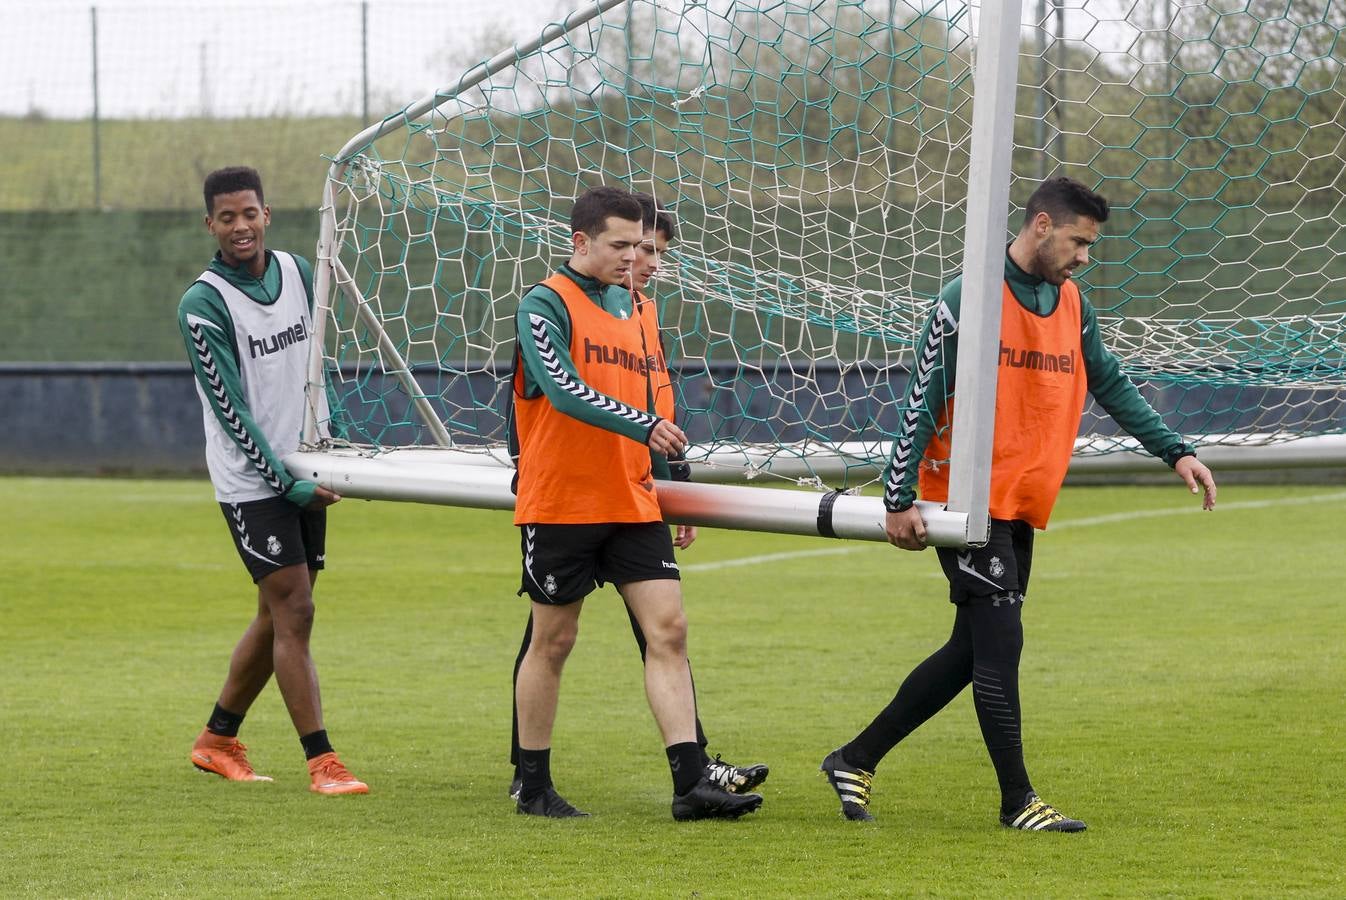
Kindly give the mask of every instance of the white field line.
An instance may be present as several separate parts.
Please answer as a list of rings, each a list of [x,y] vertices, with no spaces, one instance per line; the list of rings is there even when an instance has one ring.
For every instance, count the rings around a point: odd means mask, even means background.
[[[847,545],[835,547],[794,552],[785,552],[700,563],[681,564],[680,569],[684,572],[701,572],[781,561],[790,561],[812,557],[850,554],[870,548],[866,545],[857,546]]]
[[[1064,521],[1051,526],[1048,531],[1058,530],[1075,527],[1086,527],[1140,519],[1192,514],[1206,512],[1195,502],[1191,505],[1182,507],[1151,510],[1140,510]],[[1346,491],[1336,493],[1279,500],[1266,500],[1248,501],[1219,504],[1214,512],[1233,510],[1247,510],[1330,502],[1346,500]]]
[[[773,562],[790,561],[812,557],[853,554],[885,546],[872,542],[856,542],[844,546],[795,552],[784,552],[702,563],[683,564],[680,569],[685,572],[701,572]],[[1048,531],[1053,532],[1069,528],[1088,527],[1149,518],[1155,518],[1200,513],[1204,511],[1199,505],[1181,507],[1132,511],[1063,521],[1053,524]],[[1225,503],[1217,506],[1217,511],[1246,510],[1341,501],[1346,501],[1346,491],[1322,495],[1281,500],[1265,500]]]

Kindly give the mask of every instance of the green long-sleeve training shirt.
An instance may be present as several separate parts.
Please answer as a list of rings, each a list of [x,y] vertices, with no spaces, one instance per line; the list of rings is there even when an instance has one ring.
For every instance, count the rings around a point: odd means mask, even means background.
[[[297,435],[268,434],[258,423],[258,411],[249,402],[244,373],[245,365],[258,350],[238,345],[233,312],[218,290],[203,281],[196,281],[183,293],[178,310],[178,322],[198,384],[199,394],[216,424],[214,430],[207,423],[207,455],[213,478],[231,468],[224,454],[236,452],[248,461],[247,473],[234,473],[215,485],[218,495],[249,500],[272,495],[282,496],[301,507],[310,502],[317,488],[313,482],[295,479],[286,469],[274,444],[297,441]],[[267,250],[265,271],[260,279],[252,275],[245,266],[229,267],[217,252],[207,268],[257,305],[253,318],[268,316],[264,311],[276,306],[284,284],[282,268],[274,252]],[[265,385],[272,405],[303,408],[304,380],[298,379],[291,383]],[[313,272],[307,260],[290,253],[297,270],[309,316],[313,305]],[[307,354],[307,343],[286,343],[282,352]],[[260,335],[293,325],[287,318]]]
[[[896,435],[883,481],[885,507],[892,512],[909,508],[915,500],[919,468],[939,416],[953,396],[956,377],[957,329],[961,304],[961,275],[944,287],[917,344],[916,363],[904,398],[907,409],[919,409],[920,415],[904,419],[904,428]],[[1165,424],[1121,368],[1119,360],[1102,342],[1094,308],[1081,296],[1081,344],[1088,389],[1097,404],[1150,453],[1172,466],[1181,458],[1195,451]],[[1056,309],[1060,288],[1022,270],[1006,253],[1005,280],[1015,298],[1027,311],[1046,316]]]
[[[544,284],[537,284],[523,297],[516,316],[517,344],[522,365],[524,396],[530,398],[544,395],[557,411],[593,426],[617,433],[647,445],[650,433],[661,419],[654,413],[653,392],[647,392],[647,403],[643,409],[637,409],[595,391],[581,380],[570,352],[571,324],[567,308],[558,294]],[[621,318],[630,318],[634,313],[631,291],[625,286],[604,284],[577,272],[568,265],[562,265],[560,273],[576,283],[590,300],[607,312]],[[667,480],[670,476],[669,464],[664,455],[650,451],[654,478]]]

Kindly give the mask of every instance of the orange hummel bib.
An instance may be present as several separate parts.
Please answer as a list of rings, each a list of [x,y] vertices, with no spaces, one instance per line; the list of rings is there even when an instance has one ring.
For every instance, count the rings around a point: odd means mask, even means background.
[[[1045,528],[1067,471],[1083,411],[1088,386],[1081,345],[1082,312],[1079,288],[1069,279],[1060,288],[1057,306],[1051,314],[1043,317],[1021,306],[1006,283],[1002,288],[1002,314],[989,509],[991,518],[1026,521],[1039,530]],[[947,503],[950,446],[951,400],[938,422],[920,467],[919,483],[922,499]]]
[[[655,414],[659,417],[676,422],[676,409],[671,379],[658,330],[654,301],[637,291],[637,304],[641,311],[642,325],[647,328],[647,346],[649,354],[655,358],[655,364],[650,372]],[[648,337],[652,333],[652,340]]]
[[[515,524],[549,524],[640,523],[662,521],[647,446],[631,438],[588,424],[558,411],[545,396],[524,398],[522,365],[514,378],[514,402],[519,444],[518,477]],[[597,305],[570,279],[558,273],[542,283],[558,293],[569,313],[571,328],[569,351],[582,385],[636,409],[648,412],[651,387],[661,376],[650,368],[660,366],[659,339],[654,304],[640,301],[631,320],[618,318]]]

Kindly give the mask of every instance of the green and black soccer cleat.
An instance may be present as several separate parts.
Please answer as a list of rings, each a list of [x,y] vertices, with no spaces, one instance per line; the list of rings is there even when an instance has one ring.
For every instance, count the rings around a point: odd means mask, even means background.
[[[1027,831],[1047,831],[1072,833],[1086,831],[1087,825],[1082,821],[1068,818],[1053,807],[1041,800],[1035,792],[1029,792],[1024,806],[1017,811],[999,816],[1002,824],[1007,827]]]
[[[553,787],[549,787],[540,794],[526,801],[522,799],[518,801],[516,809],[519,814],[555,818],[565,818],[588,817],[589,814],[578,810],[558,794]]]
[[[837,749],[830,753],[823,761],[820,768],[837,794],[841,802],[841,810],[846,819],[853,821],[874,821],[874,817],[869,813],[868,808],[872,786],[873,773],[852,766],[844,760],[841,750]]]
[[[759,794],[738,794],[729,792],[703,776],[687,794],[674,795],[671,808],[674,820],[684,821],[715,818],[736,819],[755,811],[761,806],[763,799]]]
[[[733,794],[747,794],[764,782],[768,777],[769,769],[765,764],[756,764],[745,767],[738,767],[724,760],[717,754],[714,760],[708,762],[705,770],[706,778],[713,784]]]

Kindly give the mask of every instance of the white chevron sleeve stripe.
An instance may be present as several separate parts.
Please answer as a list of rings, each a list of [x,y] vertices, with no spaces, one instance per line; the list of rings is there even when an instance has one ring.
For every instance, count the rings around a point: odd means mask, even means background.
[[[658,420],[656,416],[622,403],[604,395],[572,377],[562,366],[551,341],[546,318],[536,314],[530,314],[530,327],[534,342],[547,374],[562,390],[600,411],[616,415],[645,428],[652,427]]]
[[[277,494],[284,493],[284,483],[250,435],[233,406],[214,362],[213,355],[205,341],[201,325],[190,321],[189,317],[189,332],[205,378],[209,392],[214,398],[223,419],[231,435],[262,478]]]
[[[912,441],[925,405],[925,396],[935,371],[941,343],[946,335],[957,332],[957,324],[946,304],[941,303],[934,317],[925,342],[916,355],[917,364],[915,374],[905,402],[899,433],[895,441],[890,475],[885,487],[885,501],[894,506],[898,501],[898,495],[909,467],[918,461],[913,460]]]

